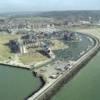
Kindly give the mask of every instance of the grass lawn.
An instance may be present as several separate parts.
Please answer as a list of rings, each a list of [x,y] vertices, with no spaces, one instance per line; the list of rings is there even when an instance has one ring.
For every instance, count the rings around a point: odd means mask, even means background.
[[[69,47],[62,42],[63,41],[58,40],[54,40],[51,42],[55,44],[52,46],[51,47],[52,50],[56,50],[68,48]]]
[[[20,61],[24,64],[36,63],[40,61],[43,61],[48,59],[50,58],[46,58],[48,57],[41,55],[43,54],[37,53],[33,53],[35,54],[24,54],[19,57]]]
[[[99,38],[100,38],[100,28],[96,27],[91,27],[93,28],[85,28],[87,29],[83,28],[85,29],[79,28],[74,29],[76,30],[73,29],[73,31],[75,31],[85,33],[89,33],[94,35]]]
[[[6,45],[4,44],[6,44],[10,41],[8,40],[14,39],[18,37],[17,35],[0,35],[0,61],[6,60],[10,57],[15,55],[14,54],[10,52],[10,48]]]

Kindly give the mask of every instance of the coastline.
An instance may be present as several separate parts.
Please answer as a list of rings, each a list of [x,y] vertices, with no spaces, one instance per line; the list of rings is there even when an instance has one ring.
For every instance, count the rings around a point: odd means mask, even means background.
[[[57,91],[56,89],[61,87],[63,83],[69,80],[71,76],[72,77],[74,74],[78,73],[76,72],[78,71],[82,68],[85,63],[86,65],[86,61],[87,63],[91,58],[92,60],[92,56],[93,56],[98,52],[100,45],[99,44],[99,40],[95,37],[91,35],[90,36],[96,40],[96,46],[95,44],[94,48],[89,51],[78,60],[76,64],[75,64],[73,69],[71,69],[67,74],[66,72],[68,71],[64,72],[64,73],[59,79],[58,81],[58,78],[55,82],[55,83],[52,84],[47,88],[48,87],[44,88],[44,91],[41,91],[41,90],[39,91],[31,97],[30,97],[26,100],[48,100],[47,96],[48,98],[49,96],[49,100],[51,96],[54,95],[54,92]],[[42,92],[40,94],[40,91]],[[41,89],[43,90],[43,88]],[[80,60],[81,59],[83,60]]]
[[[44,77],[40,76],[39,77],[41,81],[42,84],[41,85],[39,88],[39,89],[38,89],[25,98],[25,100],[47,100],[51,98],[57,91],[57,90],[61,88],[61,87],[64,83],[69,81],[83,66],[85,64],[90,60],[92,59],[92,55],[93,56],[98,52],[100,45],[98,44],[95,45],[95,46],[80,58],[79,59],[75,65],[72,65],[75,67],[68,72],[66,70],[66,73],[65,71],[63,75],[58,78],[60,79],[56,79],[58,80],[54,82],[56,83],[51,84],[49,87],[47,86],[48,82],[47,84],[45,79],[44,81]],[[5,63],[1,63],[0,61],[0,65],[4,65],[6,66],[24,69],[28,70],[32,70],[31,67],[24,66],[12,65]],[[95,38],[96,42],[100,43],[99,42],[99,40],[95,37],[93,35],[87,34],[86,35],[92,36],[90,37]],[[86,55],[86,54],[90,57],[87,57],[81,61],[79,60]],[[45,88],[45,91],[42,91],[42,95],[41,92],[40,94],[39,92],[40,92],[42,88],[43,89]],[[34,70],[33,69],[32,73],[35,74]],[[35,94],[36,96],[36,98],[34,98],[34,96]],[[88,55],[89,51],[91,53]],[[37,96],[37,92],[39,94]],[[46,88],[44,87],[46,86]]]

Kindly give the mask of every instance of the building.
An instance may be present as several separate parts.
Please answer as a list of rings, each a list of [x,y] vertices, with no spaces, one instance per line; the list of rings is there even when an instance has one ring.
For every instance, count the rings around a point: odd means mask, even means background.
[[[9,46],[11,50],[11,52],[16,53],[22,53],[20,54],[24,53],[27,53],[27,50],[25,44],[24,46],[22,42],[19,38],[18,40],[10,40],[9,42]]]
[[[64,39],[68,40],[72,40],[72,38],[74,35],[74,33],[72,32],[64,32]]]
[[[51,49],[48,45],[44,45],[44,46],[43,50],[46,55],[53,59],[55,58],[55,56]]]
[[[19,53],[20,52],[20,48],[18,43],[17,40],[10,40],[9,42],[9,46],[11,50],[11,52],[15,53]]]
[[[41,40],[39,40],[38,36],[34,33],[28,33],[30,34],[26,34],[15,40],[11,40],[9,41],[9,45],[11,49],[12,52],[17,53],[22,53],[20,54],[28,53],[28,50],[29,48],[42,47],[43,43]]]

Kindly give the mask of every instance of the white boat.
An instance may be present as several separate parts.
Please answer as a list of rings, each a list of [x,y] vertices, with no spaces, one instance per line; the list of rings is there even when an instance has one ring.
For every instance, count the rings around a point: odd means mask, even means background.
[[[84,51],[83,51],[79,54],[82,55],[86,52]]]

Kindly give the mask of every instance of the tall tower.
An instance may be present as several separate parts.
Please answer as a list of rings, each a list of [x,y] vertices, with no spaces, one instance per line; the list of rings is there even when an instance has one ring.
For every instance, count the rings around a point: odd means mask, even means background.
[[[23,45],[23,41],[19,38],[18,40],[20,53],[22,54],[27,53],[26,47],[27,46]]]

